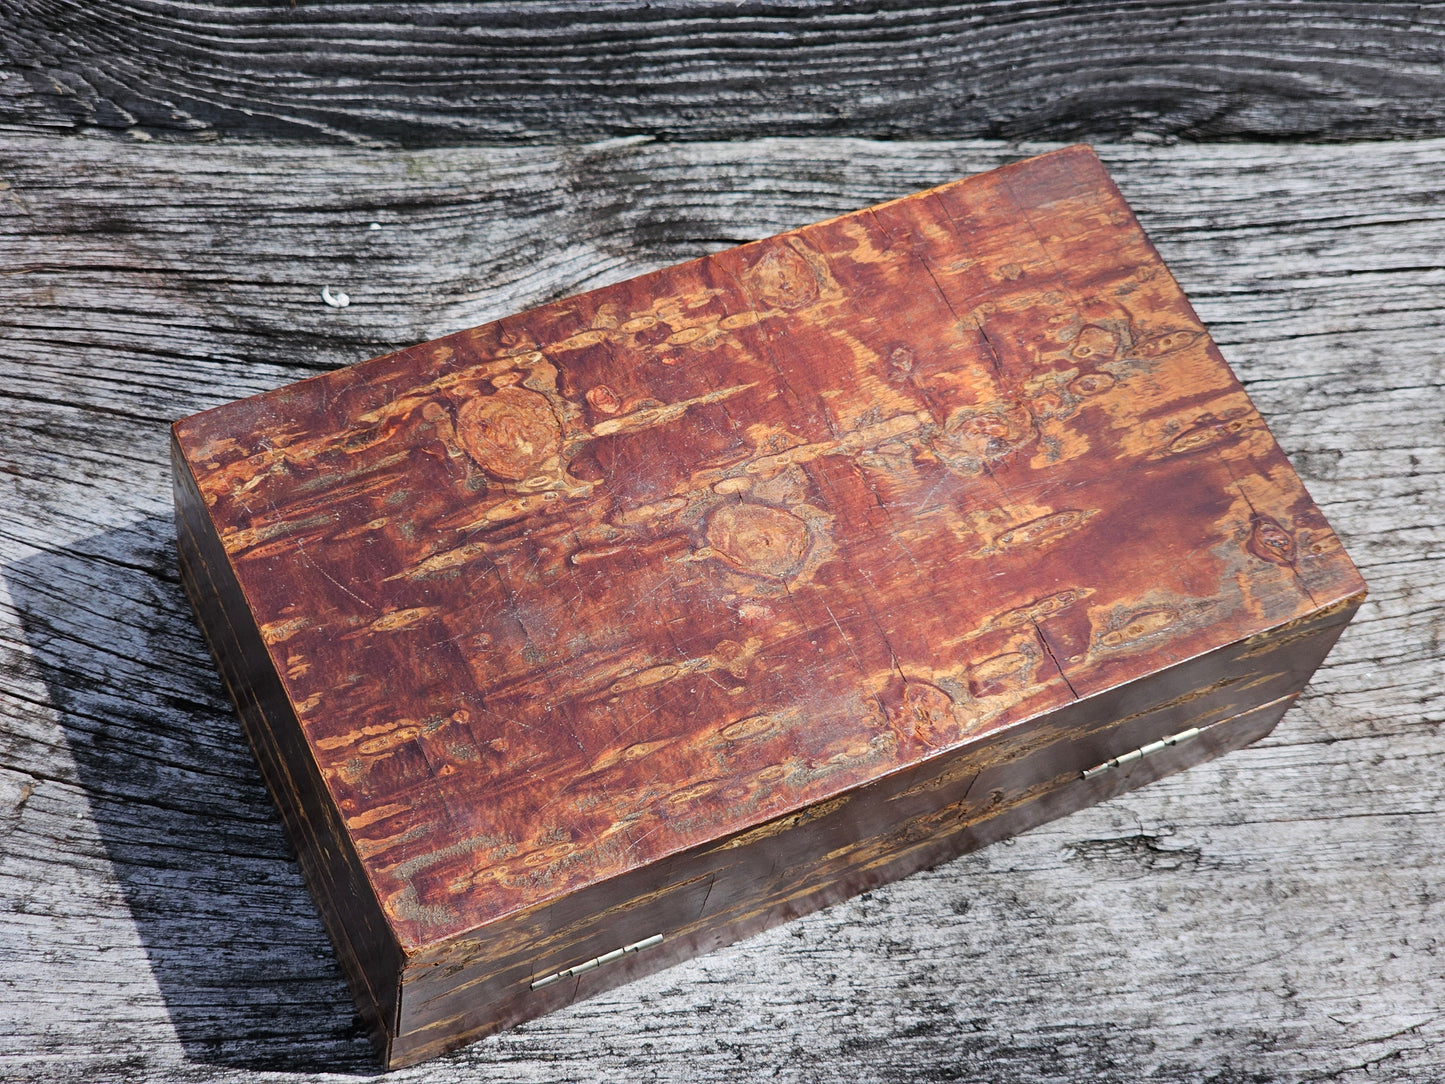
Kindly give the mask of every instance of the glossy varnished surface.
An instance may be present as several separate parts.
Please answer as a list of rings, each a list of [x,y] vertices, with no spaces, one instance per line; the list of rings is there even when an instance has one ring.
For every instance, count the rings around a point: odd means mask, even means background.
[[[900,773],[1006,728],[1354,599],[1363,585],[1092,153],[1076,148],[635,280],[187,419],[175,433],[238,585],[386,920],[404,954],[421,961],[470,932]],[[1327,644],[1271,694],[1293,693]]]

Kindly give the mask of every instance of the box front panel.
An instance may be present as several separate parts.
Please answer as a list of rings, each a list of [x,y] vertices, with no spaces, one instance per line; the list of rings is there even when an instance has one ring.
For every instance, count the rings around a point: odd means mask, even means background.
[[[1258,739],[1274,727],[1356,610],[1357,599],[1309,619],[1186,662],[1136,683],[1091,698],[813,807],[576,894],[552,906],[502,922],[419,960],[407,974],[396,1054],[400,1065],[427,1057],[629,980],[1037,825]],[[638,952],[615,951],[660,936],[662,942]],[[611,953],[613,958],[574,975],[565,972]],[[533,988],[533,983],[560,974],[560,980]]]

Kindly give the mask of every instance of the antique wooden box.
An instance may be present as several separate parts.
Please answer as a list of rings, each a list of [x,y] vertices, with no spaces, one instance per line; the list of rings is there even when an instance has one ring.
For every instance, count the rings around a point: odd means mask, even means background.
[[[188,418],[173,429],[182,576],[385,1064],[416,1061],[1260,738],[1280,719],[1362,600],[1365,586],[1092,151],[1075,147],[530,311]]]

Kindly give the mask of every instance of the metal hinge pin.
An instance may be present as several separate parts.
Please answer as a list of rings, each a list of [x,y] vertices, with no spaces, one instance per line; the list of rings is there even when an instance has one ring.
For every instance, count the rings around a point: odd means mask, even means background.
[[[629,954],[635,953],[662,943],[665,938],[659,933],[637,942],[632,943],[566,969],[535,980],[531,983],[531,989],[535,990],[549,986],[566,978],[577,976]]]
[[[1141,759],[1168,748],[1180,745],[1193,739],[1201,733],[1201,728],[1193,727],[1179,733],[1153,742],[1096,766],[1082,771],[1081,778],[1086,779]]]

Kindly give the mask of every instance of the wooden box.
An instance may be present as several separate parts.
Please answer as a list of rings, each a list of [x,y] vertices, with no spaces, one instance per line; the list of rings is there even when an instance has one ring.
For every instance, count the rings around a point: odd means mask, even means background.
[[[1284,713],[1364,597],[1361,579],[1091,150],[1076,147],[589,293],[187,418],[173,429],[182,576],[385,1064],[408,1064],[1260,738]]]

